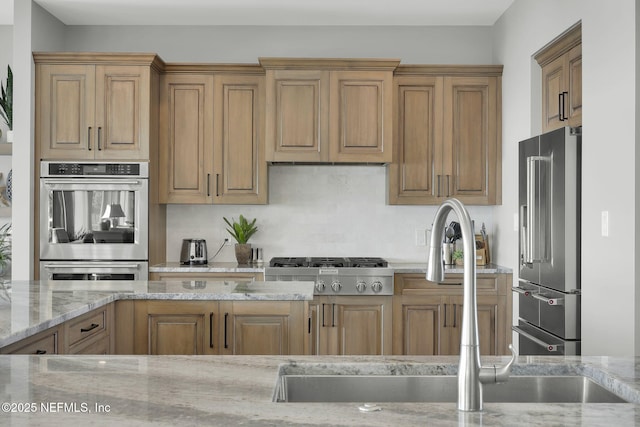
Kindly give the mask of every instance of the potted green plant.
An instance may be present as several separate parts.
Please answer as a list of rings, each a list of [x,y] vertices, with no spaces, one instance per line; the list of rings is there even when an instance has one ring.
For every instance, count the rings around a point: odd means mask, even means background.
[[[233,237],[236,241],[235,250],[236,257],[238,264],[248,264],[251,257],[251,245],[247,242],[257,230],[256,221],[255,217],[252,221],[248,221],[242,214],[237,222],[233,217],[231,222],[226,217],[222,217],[229,227],[227,230]]]
[[[458,265],[463,265],[464,258],[463,257],[463,251],[461,250],[455,250],[452,255],[452,258],[455,264]]]
[[[12,250],[11,245],[11,224],[7,223],[0,227],[0,277],[5,275],[7,266],[11,260],[11,254]]]
[[[0,82],[0,115],[8,126],[9,130],[7,133],[7,142],[13,142],[13,93],[13,74],[10,66],[8,66],[8,71],[6,83],[6,86]]]

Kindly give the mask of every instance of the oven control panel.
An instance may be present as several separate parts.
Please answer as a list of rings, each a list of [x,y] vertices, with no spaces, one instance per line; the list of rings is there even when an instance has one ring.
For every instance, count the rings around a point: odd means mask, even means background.
[[[121,162],[117,163],[101,162],[82,163],[72,162],[53,162],[43,161],[41,164],[41,177],[132,177],[138,177],[143,178],[148,177],[148,163],[142,162]]]

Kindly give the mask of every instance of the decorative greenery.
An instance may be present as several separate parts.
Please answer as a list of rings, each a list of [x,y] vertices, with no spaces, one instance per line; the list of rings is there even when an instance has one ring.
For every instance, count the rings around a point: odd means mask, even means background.
[[[7,223],[0,227],[0,269],[4,269],[11,259],[11,223]]]
[[[250,222],[242,215],[239,216],[239,220],[237,223],[233,217],[232,219],[233,223],[229,221],[226,217],[222,217],[229,227],[227,230],[234,238],[239,244],[246,244],[252,235],[257,231],[257,227],[255,226],[256,220],[255,218]]]
[[[13,130],[13,108],[13,76],[12,71],[10,66],[8,66],[8,71],[6,83],[6,86],[0,82],[0,115],[4,120],[8,126],[9,130]]]
[[[452,258],[454,261],[458,259],[463,259],[463,251],[461,250],[455,250],[452,255]]]

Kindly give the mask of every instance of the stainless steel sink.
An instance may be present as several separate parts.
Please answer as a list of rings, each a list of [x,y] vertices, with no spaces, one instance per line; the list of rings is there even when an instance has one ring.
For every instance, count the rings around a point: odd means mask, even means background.
[[[442,375],[280,375],[274,394],[274,401],[283,402],[457,402],[457,376]],[[571,403],[626,403],[626,401],[587,377],[578,375],[568,376],[511,376],[507,383],[484,385],[483,390],[483,402]]]

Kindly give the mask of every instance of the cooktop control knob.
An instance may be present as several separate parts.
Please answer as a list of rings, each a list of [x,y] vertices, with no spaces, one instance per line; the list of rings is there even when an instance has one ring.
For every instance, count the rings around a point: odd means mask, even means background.
[[[358,281],[356,284],[356,288],[359,293],[363,293],[366,289],[366,283],[363,281]]]
[[[339,280],[334,280],[331,285],[332,290],[336,293],[340,292],[342,285]]]
[[[374,293],[378,293],[382,290],[383,286],[381,282],[379,281],[375,281],[371,286],[372,289]]]
[[[316,290],[321,293],[324,292],[326,286],[323,280],[318,280],[315,285]]]

